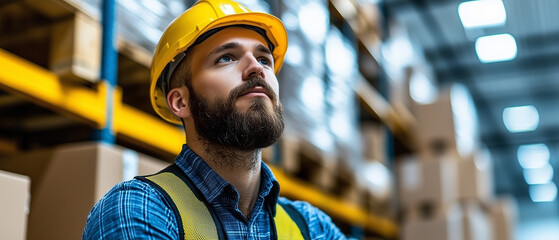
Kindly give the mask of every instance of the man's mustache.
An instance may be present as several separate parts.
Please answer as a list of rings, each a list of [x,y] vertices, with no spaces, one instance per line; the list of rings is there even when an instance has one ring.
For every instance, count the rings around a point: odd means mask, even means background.
[[[276,101],[277,97],[276,94],[270,85],[263,78],[259,76],[255,76],[245,81],[242,85],[235,88],[231,91],[230,98],[235,99],[243,95],[243,93],[249,90],[250,89],[257,87],[261,87],[265,89],[269,94],[270,97],[273,102]]]

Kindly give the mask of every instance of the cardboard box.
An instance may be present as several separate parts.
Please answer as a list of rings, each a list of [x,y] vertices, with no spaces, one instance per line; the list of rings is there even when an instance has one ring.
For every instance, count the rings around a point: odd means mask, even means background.
[[[101,37],[102,35],[100,23],[88,15],[78,12],[76,12],[72,18],[58,22],[52,26],[49,67],[54,73],[65,79],[73,79],[84,80],[92,82],[97,82],[100,78],[101,50]]]
[[[484,203],[488,203],[492,201],[494,196],[493,179],[493,171],[491,157],[488,152],[482,151],[477,151],[475,154],[468,158],[462,159],[459,160],[459,199],[464,200],[476,200]]]
[[[428,104],[419,104],[415,105],[414,112],[416,119],[417,126],[415,128],[416,141],[421,153],[433,156],[437,156],[451,152],[457,153],[462,157],[467,157],[478,147],[479,137],[477,129],[477,119],[475,109],[466,88],[461,85],[454,85],[451,87],[443,90],[435,102]]]
[[[30,191],[30,181],[29,177],[0,170],[0,190],[1,194],[0,201],[0,235],[2,239],[18,240],[22,240],[26,239],[27,219],[28,219]]]
[[[29,176],[32,180],[31,189],[32,197],[27,235],[29,240],[38,239],[80,239],[89,211],[98,200],[116,184],[135,175],[145,175],[157,172],[169,164],[117,146],[113,146],[101,143],[80,143],[61,146],[53,149],[38,151],[5,159],[0,159],[0,169],[4,169]]]
[[[412,206],[416,205],[419,200],[419,193],[423,183],[421,172],[421,166],[418,158],[414,156],[406,156],[396,161],[397,172],[396,172],[399,200],[400,204],[404,210],[408,209]]]
[[[441,214],[433,216],[430,218],[410,218],[404,220],[401,232],[401,239],[404,240],[463,240],[462,215],[460,206],[457,204],[452,204],[446,211]]]
[[[363,203],[364,209],[366,209],[369,214],[383,218],[390,219],[397,219],[399,210],[398,203],[391,198],[389,199],[380,199],[373,194],[369,191],[365,191],[363,199]]]
[[[415,135],[417,139],[417,145],[420,151],[428,153],[432,155],[437,155],[441,152],[450,151],[457,151],[456,146],[456,135],[451,103],[450,98],[450,94],[442,92],[435,102],[428,104],[417,104],[414,109],[414,113],[417,121],[417,128],[415,128]]]
[[[386,164],[386,157],[387,153],[386,142],[386,129],[381,124],[371,123],[366,123],[361,125],[361,134],[363,147],[363,156],[366,161],[377,161],[381,163]]]
[[[466,202],[462,202],[463,218],[463,226],[464,240],[492,240],[493,235],[492,234],[493,228],[491,219],[485,211],[478,202],[472,201],[468,201]]]
[[[457,199],[458,193],[457,164],[457,160],[444,156],[438,159],[422,160],[412,157],[403,161],[399,161],[398,171],[400,198],[400,202],[404,210],[410,211],[418,208],[422,208],[426,207],[435,209],[439,208],[443,208],[450,204],[454,203]]]
[[[518,213],[517,205],[513,197],[501,197],[496,199],[490,207],[491,220],[493,225],[493,240],[514,240],[515,238],[514,230],[517,219]]]

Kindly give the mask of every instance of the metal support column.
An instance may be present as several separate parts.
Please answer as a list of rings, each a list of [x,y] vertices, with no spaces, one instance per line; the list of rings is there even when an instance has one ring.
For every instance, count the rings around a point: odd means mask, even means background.
[[[116,44],[115,23],[115,0],[103,0],[102,5],[102,25],[103,29],[102,34],[102,48],[101,71],[101,79],[108,83],[106,106],[107,113],[106,114],[106,124],[104,128],[95,131],[95,138],[100,141],[112,144],[115,142],[115,133],[113,127],[114,97],[114,90],[117,84],[117,67],[118,63],[117,58]]]

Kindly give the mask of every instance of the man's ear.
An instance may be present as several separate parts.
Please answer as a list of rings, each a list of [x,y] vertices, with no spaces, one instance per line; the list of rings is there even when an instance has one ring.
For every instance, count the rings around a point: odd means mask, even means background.
[[[180,87],[171,89],[167,95],[167,103],[171,111],[178,117],[182,119],[189,117],[191,114],[189,106],[189,90],[185,85]]]

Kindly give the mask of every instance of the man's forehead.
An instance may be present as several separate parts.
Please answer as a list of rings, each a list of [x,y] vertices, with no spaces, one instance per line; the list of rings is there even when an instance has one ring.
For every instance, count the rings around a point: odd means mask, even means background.
[[[262,35],[252,30],[240,27],[231,27],[220,30],[199,44],[203,46],[212,53],[217,51],[224,46],[228,44],[230,48],[242,47],[243,44],[248,44],[253,46],[250,47],[256,47],[259,51],[266,49],[265,53],[266,52],[271,53],[266,40]]]

